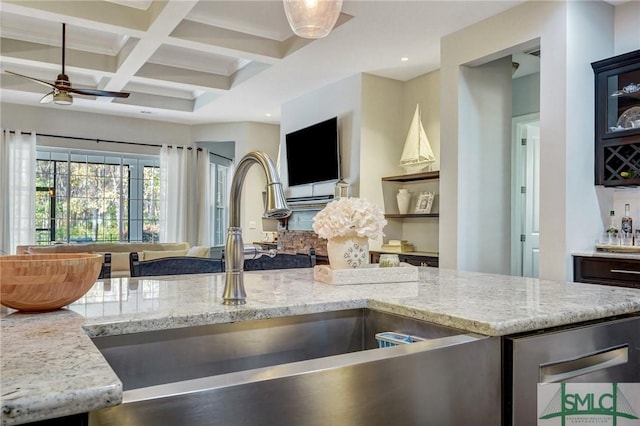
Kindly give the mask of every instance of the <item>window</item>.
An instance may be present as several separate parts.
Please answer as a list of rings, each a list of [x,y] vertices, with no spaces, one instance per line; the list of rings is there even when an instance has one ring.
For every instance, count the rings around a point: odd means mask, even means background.
[[[213,246],[222,246],[225,244],[228,225],[228,207],[229,181],[231,161],[211,153],[210,157],[211,195],[211,210],[210,215],[213,225],[211,228],[211,241]]]
[[[48,244],[52,242],[106,242],[129,241],[158,241],[159,207],[159,160],[156,156],[106,154],[95,152],[72,151],[38,147],[36,177],[36,235],[38,244]]]

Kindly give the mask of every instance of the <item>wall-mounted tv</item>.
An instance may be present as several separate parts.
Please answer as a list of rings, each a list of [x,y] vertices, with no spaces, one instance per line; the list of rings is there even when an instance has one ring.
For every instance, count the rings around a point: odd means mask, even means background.
[[[340,179],[340,160],[337,116],[329,119],[298,130],[285,135],[286,149],[286,157],[289,186],[296,186]]]

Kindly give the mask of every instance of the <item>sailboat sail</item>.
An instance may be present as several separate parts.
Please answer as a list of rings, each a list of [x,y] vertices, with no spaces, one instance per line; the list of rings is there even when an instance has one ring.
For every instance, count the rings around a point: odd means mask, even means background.
[[[400,165],[406,169],[408,173],[414,173],[422,170],[435,161],[435,156],[431,148],[425,131],[422,124],[421,119],[419,105],[417,105],[404,145],[400,161]]]

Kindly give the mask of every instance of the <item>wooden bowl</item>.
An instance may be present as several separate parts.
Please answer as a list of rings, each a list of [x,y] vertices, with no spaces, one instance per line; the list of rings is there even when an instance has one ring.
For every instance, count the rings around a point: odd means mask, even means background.
[[[81,297],[93,286],[99,275],[103,260],[100,254],[77,253],[55,254],[12,255],[0,256],[0,305],[24,311],[49,311],[61,308],[75,301]]]

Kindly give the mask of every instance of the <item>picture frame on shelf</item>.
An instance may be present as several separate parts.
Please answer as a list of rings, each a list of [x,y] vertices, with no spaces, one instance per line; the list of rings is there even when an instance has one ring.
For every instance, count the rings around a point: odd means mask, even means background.
[[[435,193],[431,192],[424,191],[419,193],[414,211],[414,213],[429,214],[431,210],[434,198],[434,194]]]

